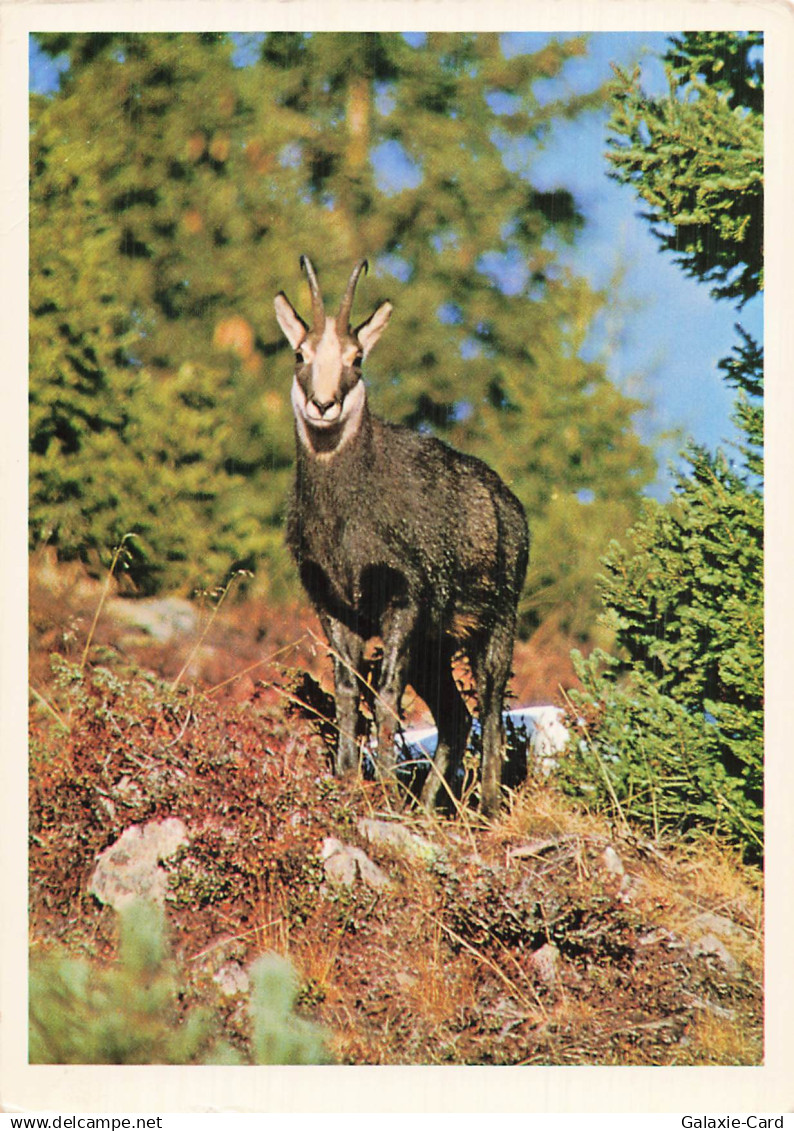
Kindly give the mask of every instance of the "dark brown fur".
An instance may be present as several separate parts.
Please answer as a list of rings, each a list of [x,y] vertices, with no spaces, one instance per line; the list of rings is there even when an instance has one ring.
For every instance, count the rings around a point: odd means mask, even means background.
[[[394,738],[403,691],[409,682],[432,711],[440,733],[436,758],[422,796],[429,807],[456,787],[471,720],[451,672],[452,657],[460,650],[468,657],[477,686],[483,745],[481,809],[493,814],[499,803],[504,737],[501,716],[515,633],[517,603],[527,567],[529,540],[523,507],[495,473],[480,460],[456,451],[439,440],[378,419],[364,406],[354,435],[335,451],[333,428],[319,433],[320,445],[312,452],[298,436],[296,477],[287,525],[287,540],[307,592],[320,617],[334,655],[337,721],[340,732],[335,768],[341,774],[358,766],[357,725],[364,644],[377,635],[384,643],[376,700],[379,772],[392,773],[395,759]]]

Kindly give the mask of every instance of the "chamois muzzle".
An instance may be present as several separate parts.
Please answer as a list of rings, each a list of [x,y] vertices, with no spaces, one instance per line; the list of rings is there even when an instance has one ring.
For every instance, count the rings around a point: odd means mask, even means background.
[[[343,411],[343,400],[337,397],[322,402],[316,395],[307,398],[305,415],[307,420],[315,427],[323,428],[338,423]]]

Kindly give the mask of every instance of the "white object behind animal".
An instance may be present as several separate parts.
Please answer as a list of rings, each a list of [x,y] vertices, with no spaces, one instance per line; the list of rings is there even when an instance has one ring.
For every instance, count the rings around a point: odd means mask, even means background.
[[[563,709],[550,705],[518,708],[504,713],[505,726],[519,730],[523,729],[528,738],[527,753],[545,776],[551,773],[558,764],[556,755],[564,749],[570,737],[570,732],[563,722],[564,714]],[[435,727],[407,727],[398,738],[396,745],[398,753],[404,752],[415,758],[425,756],[432,757],[435,751],[438,733]]]

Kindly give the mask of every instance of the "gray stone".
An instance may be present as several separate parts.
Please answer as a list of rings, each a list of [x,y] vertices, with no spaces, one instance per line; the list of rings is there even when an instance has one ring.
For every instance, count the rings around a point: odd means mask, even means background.
[[[720,1004],[709,999],[703,999],[697,998],[692,1000],[692,1004],[694,1008],[703,1010],[711,1014],[716,1017],[729,1021],[735,1020],[737,1016],[737,1011],[733,1009],[722,1006]]]
[[[187,599],[176,597],[160,598],[133,599],[115,598],[107,602],[107,611],[115,619],[130,626],[160,643],[167,643],[176,638],[194,635],[198,625],[198,614],[196,609]]]
[[[621,859],[617,852],[611,845],[607,845],[602,854],[602,859],[605,867],[610,874],[617,877],[622,877],[625,873],[625,868]]]
[[[323,843],[322,855],[326,877],[332,884],[352,886],[358,877],[369,886],[376,888],[383,888],[390,885],[390,880],[387,874],[369,859],[361,849],[345,844],[334,837],[327,837]]]
[[[695,918],[694,925],[699,929],[724,939],[741,939],[750,942],[751,936],[748,931],[727,917],[713,912],[703,912]]]
[[[233,962],[224,966],[213,975],[213,980],[218,986],[222,994],[227,997],[248,993],[250,986],[250,980],[246,971],[239,963]]]
[[[414,859],[426,863],[432,862],[439,855],[439,850],[430,842],[414,833],[404,825],[394,822],[369,818],[361,818],[357,823],[358,832],[373,844],[389,847]]]
[[[723,941],[714,934],[706,934],[693,943],[689,951],[695,956],[712,956],[717,958],[729,975],[738,975],[740,968],[739,964],[730,952]]]
[[[560,955],[558,948],[552,944],[547,943],[531,954],[531,963],[536,976],[543,982],[548,984],[554,982],[558,974]]]
[[[538,838],[524,844],[510,848],[506,853],[508,861],[538,857],[560,846],[560,841],[556,838]]]
[[[635,897],[646,885],[645,881],[640,877],[625,873],[622,877],[618,893],[620,900],[625,903],[631,902]]]
[[[138,898],[163,905],[167,889],[167,874],[159,865],[160,861],[172,856],[188,839],[186,828],[181,820],[173,818],[150,822],[144,827],[130,826],[117,841],[100,854],[88,890],[102,903],[119,910]]]

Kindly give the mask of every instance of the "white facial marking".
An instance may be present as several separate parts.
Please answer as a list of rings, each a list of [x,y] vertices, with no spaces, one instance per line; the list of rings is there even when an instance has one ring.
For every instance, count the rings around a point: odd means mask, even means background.
[[[366,390],[363,382],[359,380],[346,396],[333,421],[316,419],[311,402],[307,400],[298,380],[294,377],[291,392],[291,397],[299,440],[317,459],[324,461],[330,460],[357,432],[366,400]],[[338,440],[334,447],[326,451],[317,451],[312,436],[312,431],[319,432],[336,427],[339,431]]]
[[[340,393],[340,382],[343,362],[342,347],[334,320],[327,318],[324,330],[317,345],[312,364],[312,382],[313,398],[320,406],[336,400]]]

